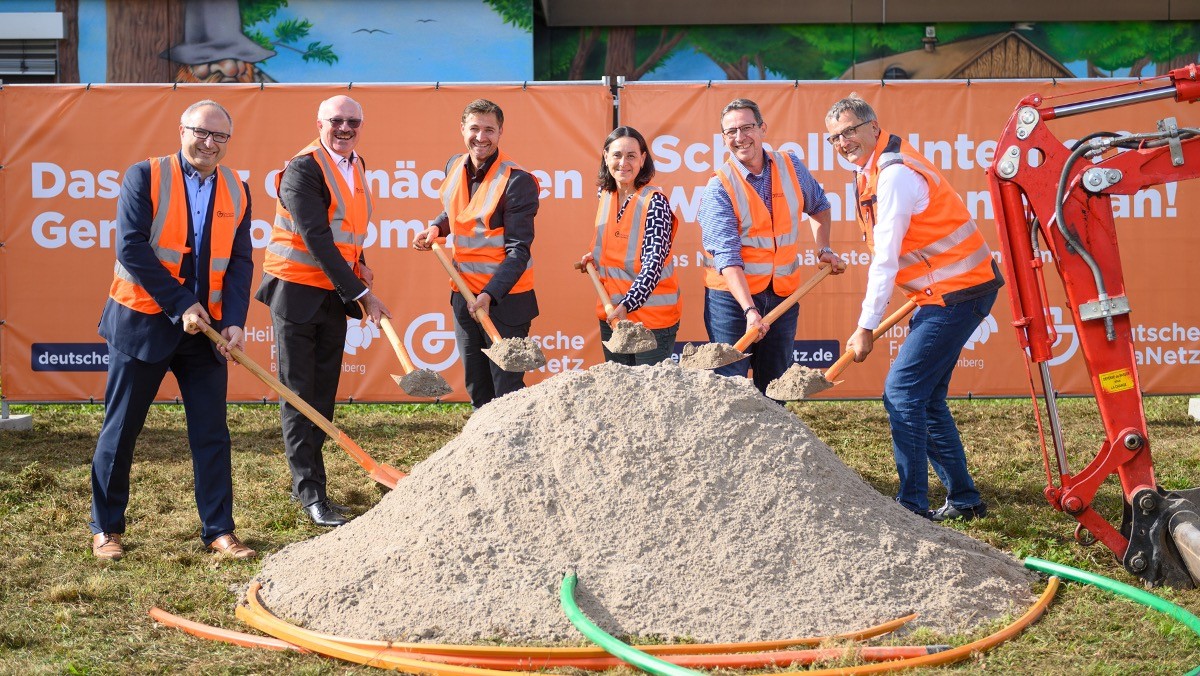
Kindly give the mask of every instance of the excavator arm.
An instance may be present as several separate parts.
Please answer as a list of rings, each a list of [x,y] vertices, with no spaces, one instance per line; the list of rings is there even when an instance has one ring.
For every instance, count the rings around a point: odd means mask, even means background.
[[[1139,134],[1092,133],[1067,148],[1047,127],[1048,121],[1166,98],[1189,104],[1200,98],[1200,68],[1195,65],[1170,71],[1169,85],[1051,107],[1036,93],[1021,100],[998,141],[995,161],[988,174],[1018,341],[1038,368],[1057,469],[1057,483],[1050,465],[1050,452],[1043,447],[1047,476],[1046,498],[1052,506],[1073,516],[1079,523],[1075,536],[1085,542],[1098,539],[1120,559],[1127,570],[1151,585],[1164,584],[1185,589],[1200,585],[1200,489],[1165,491],[1156,482],[1137,369],[1130,318],[1131,300],[1127,297],[1112,206],[1112,195],[1131,195],[1149,186],[1200,177],[1200,129],[1180,127],[1174,118],[1160,119],[1156,130]],[[1056,337],[1045,290],[1043,260],[1047,251],[1062,281],[1103,424],[1105,439],[1095,457],[1085,467],[1070,468],[1058,418],[1049,365]],[[1115,473],[1119,478],[1125,504],[1119,529],[1093,508],[1093,501],[1102,483]]]

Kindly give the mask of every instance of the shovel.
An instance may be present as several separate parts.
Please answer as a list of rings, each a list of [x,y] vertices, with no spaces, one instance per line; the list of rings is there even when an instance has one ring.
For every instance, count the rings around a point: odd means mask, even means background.
[[[268,372],[248,357],[242,350],[235,348],[229,351],[234,360],[245,367],[333,439],[378,483],[390,489],[395,488],[396,482],[405,476],[403,472],[389,465],[376,463],[372,457],[320,413]],[[218,346],[228,346],[227,340],[202,320],[198,325],[206,336]]]
[[[711,344],[709,358],[705,359],[699,351],[689,355],[686,348],[679,365],[690,368],[716,369],[749,357],[744,351],[752,345],[758,335],[757,329],[749,328],[733,347],[723,343]],[[799,287],[764,317],[763,321],[769,325],[786,312],[814,287],[832,272],[832,267],[827,263],[823,263],[818,272]]]
[[[782,377],[768,384],[767,396],[781,400],[800,400],[828,389],[843,381],[834,381],[853,361],[854,353],[848,349],[822,374],[817,370],[794,364]],[[872,333],[876,340],[915,309],[917,304],[910,300],[882,321]]]
[[[621,354],[633,354],[651,351],[657,346],[657,341],[652,332],[641,323],[629,321],[614,320],[609,323],[614,332],[611,338],[603,343],[610,352]],[[606,312],[611,315],[614,308],[594,266],[589,262],[586,267],[586,272],[589,276]],[[584,266],[577,262],[574,265],[575,269],[584,270]]]
[[[438,399],[452,392],[452,389],[440,374],[429,369],[417,369],[411,359],[389,319],[385,316],[381,316],[380,324],[388,338],[404,371],[404,376],[391,375],[395,382],[408,394],[412,396]]]
[[[486,312],[476,311],[473,316],[491,340],[492,346],[481,351],[505,371],[516,372],[535,370],[546,364],[546,359],[539,346],[533,341],[527,338],[502,338]],[[475,303],[475,297],[447,255],[444,248],[435,240],[432,244],[432,249],[468,304]]]

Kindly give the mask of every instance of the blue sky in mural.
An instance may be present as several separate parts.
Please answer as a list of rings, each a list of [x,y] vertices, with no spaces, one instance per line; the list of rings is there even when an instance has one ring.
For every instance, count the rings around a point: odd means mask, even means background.
[[[359,81],[385,82],[482,81],[520,81],[533,79],[532,35],[503,21],[500,16],[480,0],[429,0],[397,2],[393,0],[359,0],[353,3],[337,3],[326,0],[292,0],[268,22],[251,27],[271,36],[274,25],[286,19],[308,20],[313,25],[308,37],[300,41],[304,46],[313,41],[329,44],[339,60],[332,65],[303,61],[299,53],[284,47],[275,47],[277,55],[259,64],[263,71],[280,82],[336,82]]]

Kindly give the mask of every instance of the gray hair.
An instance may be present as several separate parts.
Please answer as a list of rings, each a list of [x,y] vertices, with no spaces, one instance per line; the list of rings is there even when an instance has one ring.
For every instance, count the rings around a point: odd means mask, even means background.
[[[734,110],[747,109],[752,111],[754,115],[756,123],[760,125],[764,123],[758,104],[749,99],[739,98],[732,101],[724,107],[720,117],[723,119],[725,115]]]
[[[319,105],[316,119],[320,120],[323,114],[330,114],[326,112],[331,108],[347,103],[354,105],[358,110],[359,118],[365,120],[365,111],[363,107],[360,103],[346,95],[336,95],[322,101]]]
[[[852,92],[849,96],[838,101],[832,106],[826,116],[827,120],[837,121],[844,112],[850,112],[859,120],[863,122],[873,121],[877,120],[876,113],[869,104],[855,93]]]
[[[188,120],[192,113],[201,108],[206,107],[211,107],[216,108],[219,112],[223,114],[229,123],[231,133],[233,129],[233,123],[232,118],[228,111],[220,104],[213,100],[205,99],[192,104],[181,114],[180,121],[180,125],[186,125]]]

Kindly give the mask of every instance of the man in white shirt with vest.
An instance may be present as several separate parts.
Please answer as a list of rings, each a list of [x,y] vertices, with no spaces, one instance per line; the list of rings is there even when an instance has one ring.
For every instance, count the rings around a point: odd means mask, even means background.
[[[887,375],[883,399],[889,418],[900,485],[896,500],[907,509],[936,521],[983,517],[987,509],[969,473],[960,435],[946,401],[949,382],[963,346],[989,312],[1004,281],[962,199],[932,164],[899,136],[883,131],[872,108],[862,99],[853,95],[834,104],[825,119],[830,141],[842,156],[855,165],[858,222],[872,255],[866,290],[858,325],[846,344],[859,363],[873,351],[873,330],[879,326],[895,285],[919,306],[910,321],[909,333]],[[927,464],[931,464],[948,492],[945,504],[935,511],[929,511]]]

